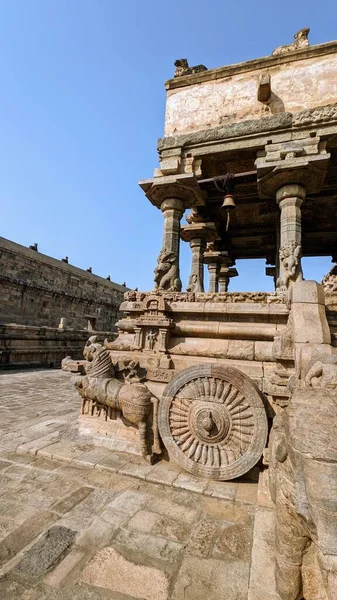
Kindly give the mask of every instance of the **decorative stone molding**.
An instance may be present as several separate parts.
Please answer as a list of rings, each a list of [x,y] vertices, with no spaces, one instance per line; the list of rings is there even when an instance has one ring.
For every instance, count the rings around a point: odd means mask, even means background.
[[[160,405],[159,420],[159,427],[162,440],[170,455],[184,468],[193,474],[220,480],[229,480],[244,474],[254,466],[262,455],[267,436],[267,419],[261,395],[256,385],[245,375],[237,369],[208,364],[186,369],[177,375],[164,390]]]
[[[335,265],[328,274],[323,277],[322,283],[324,290],[326,294],[330,294],[337,293],[337,265]]]
[[[221,303],[249,303],[254,304],[259,303],[274,304],[285,304],[285,299],[284,295],[278,293],[258,292],[248,292],[208,293],[196,293],[157,291],[155,296],[162,296],[168,304],[172,302],[202,302],[206,303],[210,302]],[[134,310],[137,311],[142,310],[143,303],[145,296],[152,296],[154,292],[142,292],[130,291],[125,294],[125,302],[121,305],[120,310],[129,312]]]
[[[335,122],[337,121],[337,104],[328,105],[319,107],[312,109],[303,111],[299,113],[293,115],[293,119],[292,123],[293,127],[318,124],[320,123]]]

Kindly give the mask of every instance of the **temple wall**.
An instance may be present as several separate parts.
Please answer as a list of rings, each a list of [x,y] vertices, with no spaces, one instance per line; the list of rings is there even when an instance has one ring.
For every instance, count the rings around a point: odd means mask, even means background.
[[[83,348],[89,336],[88,330],[65,329],[63,330],[56,328],[19,325],[15,324],[0,324],[0,368],[45,366],[50,367],[59,367],[63,358],[70,356],[76,360],[83,358]],[[103,341],[109,334],[108,332],[90,332],[98,335],[99,339]]]
[[[241,65],[235,65],[228,69],[216,69],[202,73],[202,77],[195,76],[199,83],[179,86],[179,81],[172,86],[168,83],[165,124],[165,136],[207,129],[222,125],[265,117],[284,112],[296,113],[304,110],[337,103],[337,83],[336,78],[337,56],[328,54],[300,60],[283,57],[281,62],[277,56],[247,63],[245,71],[241,72]],[[257,98],[258,83],[260,75],[267,72],[271,75],[272,96],[268,103],[259,102]],[[318,82],[313,86],[313,81]]]
[[[90,317],[93,328],[108,331],[112,331],[119,316],[118,311],[126,288],[71,265],[55,259],[0,237],[0,280],[1,284],[0,307],[0,323],[15,323],[25,325],[45,327],[58,327],[62,316],[66,321],[66,327],[81,329],[87,329]]]

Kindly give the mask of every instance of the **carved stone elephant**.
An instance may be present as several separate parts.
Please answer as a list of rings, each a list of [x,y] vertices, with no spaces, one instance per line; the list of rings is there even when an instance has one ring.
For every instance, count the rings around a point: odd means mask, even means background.
[[[301,567],[304,553],[310,544],[314,544],[321,571],[326,597],[330,600],[337,600],[337,438],[336,434],[337,420],[337,388],[328,385],[318,388],[310,387],[308,378],[306,387],[295,388],[288,408],[275,418],[270,438],[270,486],[271,494],[276,506],[276,569],[275,573],[277,590],[282,600],[299,600],[303,599]],[[311,372],[312,377],[319,375],[320,370],[317,365]]]

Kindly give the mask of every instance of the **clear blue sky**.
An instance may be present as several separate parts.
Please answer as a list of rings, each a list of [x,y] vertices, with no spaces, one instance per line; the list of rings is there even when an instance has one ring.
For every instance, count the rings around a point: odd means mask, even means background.
[[[286,0],[282,2],[241,0],[234,2],[215,0],[171,0],[164,2],[149,0],[0,0],[0,196],[1,200],[0,235],[26,245],[38,242],[40,251],[58,258],[68,255],[71,263],[84,268],[91,266],[96,273],[144,290],[152,289],[153,271],[161,244],[162,216],[146,199],[137,184],[139,179],[151,177],[157,164],[156,141],[163,133],[165,93],[164,81],[173,75],[175,58],[188,57],[191,64],[203,63],[211,68],[268,55],[278,45],[291,42],[294,32],[305,26],[311,26],[310,40],[313,45],[337,38],[337,3],[333,0]],[[271,279],[264,277],[264,264],[237,264],[242,276],[233,281],[232,289],[271,289]],[[331,266],[330,259],[316,259],[311,263],[311,277],[320,278]],[[182,277],[186,285],[190,263],[189,248],[182,243]],[[308,261],[304,262],[308,278]]]

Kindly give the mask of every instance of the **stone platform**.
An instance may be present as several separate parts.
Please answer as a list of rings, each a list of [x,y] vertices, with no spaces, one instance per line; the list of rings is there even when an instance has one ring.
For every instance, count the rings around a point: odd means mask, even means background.
[[[76,391],[72,389],[69,374],[52,370],[2,373],[0,376],[0,597],[9,600],[170,600],[203,600],[207,597],[217,600],[247,600],[257,488],[256,483],[241,480],[224,483],[196,479],[171,463],[148,464],[138,457],[104,448],[95,448],[79,437],[75,425],[79,410],[79,401]]]

